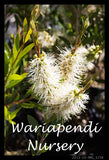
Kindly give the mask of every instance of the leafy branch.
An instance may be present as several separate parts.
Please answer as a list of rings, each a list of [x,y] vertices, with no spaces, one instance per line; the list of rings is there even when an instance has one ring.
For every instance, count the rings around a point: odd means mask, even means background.
[[[18,52],[18,53],[15,59],[12,64],[9,72],[6,78],[4,85],[4,88],[6,86],[8,79],[11,73],[16,62],[20,54],[24,47],[24,45],[27,40],[27,36],[29,31],[28,29],[28,32],[25,34],[23,43],[19,51]]]

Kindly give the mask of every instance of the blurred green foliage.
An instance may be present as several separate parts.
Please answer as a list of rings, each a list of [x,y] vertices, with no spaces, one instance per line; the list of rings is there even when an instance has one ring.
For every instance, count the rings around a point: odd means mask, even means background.
[[[105,9],[104,5],[86,5],[82,4],[84,5],[40,5],[41,12],[41,16],[38,19],[37,25],[39,31],[45,30],[52,34],[56,32],[60,32],[63,34],[62,35],[59,41],[61,40],[65,41],[64,46],[67,40],[68,44],[71,44],[75,42],[75,40],[79,33],[83,23],[82,22],[84,19],[84,17],[89,17],[90,26],[89,27],[85,33],[85,36],[83,41],[83,45],[88,44],[102,45],[100,44],[103,43],[104,43],[104,25]],[[23,21],[26,16],[28,22],[29,24],[30,19],[31,11],[34,6],[35,5],[5,5],[5,33],[9,27],[10,21],[9,17],[12,16],[16,19],[15,20],[16,27],[18,30],[18,26],[23,26]]]

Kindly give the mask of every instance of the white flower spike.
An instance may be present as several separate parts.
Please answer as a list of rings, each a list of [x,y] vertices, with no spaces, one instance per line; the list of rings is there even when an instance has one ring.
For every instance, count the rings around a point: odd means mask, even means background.
[[[32,85],[32,89],[35,96],[39,99],[39,103],[46,106],[46,110],[45,113],[48,120],[51,117],[55,114],[57,117],[57,119],[63,118],[64,121],[71,119],[71,116],[74,115],[76,116],[81,113],[81,111],[85,109],[85,105],[88,101],[89,100],[89,96],[85,93],[85,89],[82,85],[83,80],[81,77],[87,72],[89,67],[89,63],[87,59],[87,55],[90,54],[91,50],[93,50],[94,46],[87,49],[83,46],[79,46],[73,55],[72,52],[74,48],[72,47],[69,49],[65,48],[64,50],[60,50],[60,56],[57,61],[57,59],[52,55],[54,54],[46,54],[43,50],[40,58],[36,56],[35,55],[35,59],[30,62],[29,73],[28,78],[29,76],[29,81]]]

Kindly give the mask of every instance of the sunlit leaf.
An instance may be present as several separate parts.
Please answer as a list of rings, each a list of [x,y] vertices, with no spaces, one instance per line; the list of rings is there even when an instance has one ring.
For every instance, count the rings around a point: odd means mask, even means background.
[[[13,124],[11,123],[16,124],[16,122],[10,119],[9,118],[9,123],[11,124]]]
[[[7,54],[7,56],[9,56],[10,58],[11,54],[11,51],[7,43],[5,41],[5,50]]]
[[[14,74],[10,75],[8,81],[6,85],[6,89],[9,88],[13,87],[17,84],[21,82],[27,75],[27,73],[23,73],[22,75]]]
[[[30,44],[21,51],[19,58],[20,59],[24,56],[34,47],[34,43],[32,43]]]
[[[16,46],[16,43],[14,39],[13,53],[13,62],[15,60],[18,53]]]
[[[9,70],[8,66],[9,68],[9,60],[7,55],[5,51],[4,56],[4,65],[5,77],[8,72],[8,68]]]
[[[11,120],[15,118],[17,115],[17,113],[21,110],[21,106],[19,109],[18,107],[15,111],[11,112],[9,117]]]
[[[11,38],[14,39],[14,36],[11,32]]]
[[[25,40],[25,44],[30,38],[31,33],[32,35],[32,29],[30,27],[29,29],[26,36]]]
[[[27,33],[28,29],[28,25],[26,17],[25,18],[23,22],[23,28],[24,32],[23,36],[23,40],[24,42],[24,38]]]
[[[11,51],[7,43],[5,43],[4,52],[4,67],[5,77],[6,75],[7,74],[10,67],[9,66],[11,54]]]
[[[27,75],[27,73],[24,73],[20,75],[16,74],[13,74],[9,76],[9,80],[23,80]]]
[[[35,30],[35,24],[34,20],[31,20],[30,23],[33,30]]]
[[[10,113],[8,110],[6,106],[4,106],[4,116],[7,121]]]

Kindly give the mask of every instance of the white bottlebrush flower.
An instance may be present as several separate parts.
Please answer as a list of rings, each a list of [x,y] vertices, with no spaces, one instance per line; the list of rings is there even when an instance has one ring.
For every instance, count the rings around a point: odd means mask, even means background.
[[[66,121],[71,118],[71,115],[77,115],[82,112],[81,111],[85,109],[85,102],[86,104],[89,98],[89,97],[85,92],[82,85],[83,79],[80,77],[82,76],[87,72],[89,63],[87,60],[87,56],[90,52],[89,47],[87,50],[85,47],[81,46],[76,49],[75,53],[73,53],[73,46],[69,49],[65,48],[64,50],[60,50],[61,53],[58,59],[58,60],[51,54],[46,54],[44,51],[40,56],[40,58],[36,56],[36,58],[30,62],[29,73],[28,78],[29,76],[29,81],[32,85],[32,89],[34,94],[39,100],[40,104],[45,105],[47,109],[46,109],[45,113],[47,118],[49,119],[54,114],[56,115],[58,119],[62,118]]]
[[[72,54],[73,48],[67,49],[66,47],[65,50],[60,50],[61,54],[59,60],[61,61],[60,64],[60,70],[63,78],[71,83],[75,85],[81,82],[81,76],[84,75],[84,74],[87,70],[87,60],[86,55],[88,54],[88,50],[85,47],[81,46],[82,47],[78,47],[78,48],[74,54]]]
[[[53,46],[56,40],[56,36],[55,35],[51,36],[48,32],[44,31],[43,32],[39,32],[39,36],[38,39],[39,43],[43,46],[41,47],[49,47]]]
[[[46,55],[43,51],[42,54],[40,58],[39,59],[36,55],[36,58],[30,62],[29,73],[28,78],[29,76],[29,81],[32,85],[33,83],[32,88],[33,92],[37,98],[38,96],[39,98],[39,102],[41,101],[46,105],[49,100],[49,99],[53,98],[53,92],[54,90],[57,86],[58,80],[60,75],[58,74],[58,70],[56,64],[55,66],[55,61],[53,55],[52,56],[50,55]]]
[[[88,101],[89,100],[89,96],[86,94],[82,93],[78,95],[74,95],[74,91],[73,91],[67,95],[66,98],[64,97],[63,101],[64,99],[63,103],[55,105],[50,106],[52,107],[47,107],[46,113],[48,120],[54,113],[57,117],[57,119],[63,118],[64,121],[68,121],[66,120],[71,119],[72,114],[73,115],[75,116],[81,113],[82,110],[86,109],[85,105]]]

